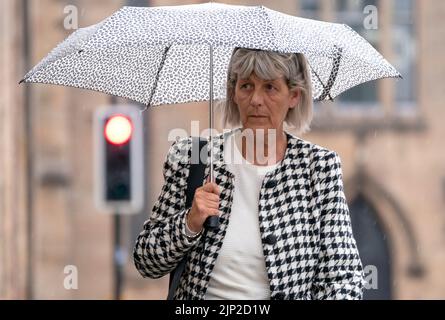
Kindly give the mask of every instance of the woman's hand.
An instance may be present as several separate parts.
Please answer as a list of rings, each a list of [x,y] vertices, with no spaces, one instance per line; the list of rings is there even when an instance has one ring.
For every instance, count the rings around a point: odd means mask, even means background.
[[[187,217],[187,224],[189,229],[194,232],[198,232],[202,230],[204,223],[209,216],[219,216],[219,197],[220,193],[219,186],[213,182],[209,182],[210,179],[208,178],[205,184],[201,187],[196,189],[191,209]]]

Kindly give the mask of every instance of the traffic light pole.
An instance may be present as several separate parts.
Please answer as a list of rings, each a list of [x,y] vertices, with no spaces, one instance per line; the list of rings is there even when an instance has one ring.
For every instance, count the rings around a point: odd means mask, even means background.
[[[114,300],[120,300],[121,296],[122,285],[123,279],[122,272],[123,274],[123,253],[121,247],[121,219],[120,214],[116,212],[113,216],[114,216],[114,246],[113,250],[114,280]]]

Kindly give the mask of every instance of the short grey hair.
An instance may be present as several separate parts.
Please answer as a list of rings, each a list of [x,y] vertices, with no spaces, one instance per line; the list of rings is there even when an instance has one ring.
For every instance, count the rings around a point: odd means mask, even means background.
[[[226,94],[226,98],[220,105],[222,108],[222,123],[223,127],[229,126],[240,126],[241,122],[239,110],[233,99],[235,92],[236,83],[238,78],[246,79],[253,73],[265,80],[271,80],[283,77],[287,83],[288,87],[291,91],[298,89],[300,90],[300,99],[298,105],[288,111],[284,121],[290,128],[297,130],[300,134],[309,131],[313,113],[312,86],[310,75],[309,65],[304,55],[300,53],[283,53],[253,49],[239,48],[235,48],[232,55],[228,68]]]

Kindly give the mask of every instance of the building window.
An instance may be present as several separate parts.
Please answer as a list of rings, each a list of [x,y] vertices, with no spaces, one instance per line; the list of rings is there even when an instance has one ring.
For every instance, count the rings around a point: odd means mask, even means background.
[[[378,51],[378,29],[366,29],[363,22],[365,16],[363,11],[366,6],[371,5],[378,7],[377,0],[358,1],[354,0],[336,0],[336,22],[344,23],[348,25],[369,42]],[[371,107],[378,104],[377,89],[376,81],[370,81],[354,87],[340,95],[337,99],[340,107],[346,107],[350,104],[358,104],[362,107]]]
[[[392,9],[393,13],[392,21],[393,43],[394,66],[403,76],[403,81],[397,81],[395,87],[395,97],[398,107],[412,106],[416,96],[414,70],[415,70],[414,65],[416,50],[415,45],[415,34],[413,10],[413,0],[394,0]]]
[[[377,50],[385,56],[391,57],[391,62],[403,76],[403,80],[393,78],[391,82],[386,82],[384,93],[379,80],[367,82],[350,89],[335,98],[333,103],[328,108],[339,111],[335,114],[350,116],[349,110],[353,109],[366,114],[371,110],[379,114],[385,102],[394,113],[401,110],[401,106],[414,106],[416,97],[414,68],[415,52],[415,35],[413,7],[413,0],[393,0],[389,2],[378,0],[333,0],[329,1],[313,0],[299,0],[299,15],[303,17],[347,24],[363,37]],[[365,28],[364,22],[369,13],[364,10],[367,6],[374,6],[377,10],[377,29]],[[315,112],[326,110],[325,102],[315,103]]]
[[[300,0],[300,16],[307,18],[320,20],[319,12],[320,14],[320,5],[319,1],[315,0]]]

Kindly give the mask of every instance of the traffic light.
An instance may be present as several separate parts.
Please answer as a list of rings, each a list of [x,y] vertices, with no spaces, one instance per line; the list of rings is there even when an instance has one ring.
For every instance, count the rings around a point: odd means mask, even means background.
[[[97,208],[115,213],[137,213],[143,209],[144,189],[144,167],[143,128],[142,117],[138,107],[131,105],[119,105],[98,109],[95,114],[94,128],[95,134],[94,152],[95,156],[95,197]]]

